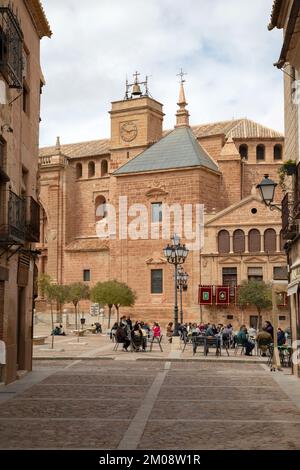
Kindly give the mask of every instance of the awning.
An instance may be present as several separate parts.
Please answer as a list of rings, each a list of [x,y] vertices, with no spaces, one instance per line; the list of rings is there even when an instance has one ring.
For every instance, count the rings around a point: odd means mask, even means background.
[[[298,290],[299,282],[297,281],[295,281],[288,285],[287,297],[288,296],[290,296],[296,294]]]

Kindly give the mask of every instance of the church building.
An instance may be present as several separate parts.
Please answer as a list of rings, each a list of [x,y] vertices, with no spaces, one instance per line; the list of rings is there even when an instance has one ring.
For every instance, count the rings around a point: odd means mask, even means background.
[[[180,235],[190,249],[184,268],[189,275],[188,290],[183,292],[184,321],[212,321],[216,323],[255,324],[257,319],[256,312],[250,308],[242,312],[236,304],[238,287],[243,280],[256,279],[268,282],[275,281],[282,287],[279,315],[280,324],[284,327],[288,325],[288,313],[285,294],[287,281],[286,261],[281,238],[281,211],[271,212],[260,199],[255,187],[266,174],[278,182],[278,170],[283,161],[284,139],[282,134],[245,118],[214,123],[191,125],[185,96],[184,81],[181,81],[175,127],[171,130],[163,130],[164,106],[149,95],[147,82],[139,82],[137,74],[132,85],[127,83],[125,99],[112,103],[110,114],[111,122],[111,137],[107,139],[61,145],[59,137],[55,146],[40,149],[40,200],[43,210],[39,266],[39,273],[48,273],[56,283],[67,284],[84,281],[91,287],[98,282],[113,279],[126,282],[137,294],[136,305],[127,311],[133,318],[160,322],[164,325],[173,319],[174,297],[174,267],[167,263],[162,251],[177,230],[176,208],[186,216]],[[189,224],[193,233],[201,226],[201,242],[198,247],[192,246],[185,229]],[[165,207],[170,207],[170,228],[168,237],[164,237]],[[197,207],[204,211],[204,220],[196,220]],[[113,208],[116,223],[110,224],[109,208]],[[193,207],[187,217],[184,212],[184,207]],[[147,210],[142,215],[138,212],[141,207]],[[134,236],[129,231],[138,226]],[[105,225],[108,231],[101,230]]]

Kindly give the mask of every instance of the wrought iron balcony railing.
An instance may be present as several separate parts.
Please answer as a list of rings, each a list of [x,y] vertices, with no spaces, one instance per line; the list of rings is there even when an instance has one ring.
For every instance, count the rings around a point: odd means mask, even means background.
[[[285,194],[285,195],[282,201],[282,231],[283,239],[288,240],[292,240],[296,236],[297,232],[297,227],[295,223],[294,204],[292,198],[292,194],[289,192]]]
[[[40,241],[40,205],[30,196],[27,200],[27,207],[26,230],[26,241],[31,242],[36,242],[36,243]]]
[[[17,88],[21,89],[23,86],[23,34],[18,21],[10,6],[0,6],[0,71],[7,82],[10,88]]]
[[[295,219],[299,219],[300,217],[300,164],[297,165],[297,167],[294,182],[294,215]]]
[[[4,215],[3,220],[0,221],[0,244],[4,245],[21,244],[21,245],[25,243],[26,221],[26,202],[24,198],[18,196],[11,191],[7,191],[9,192],[7,208],[4,208]]]

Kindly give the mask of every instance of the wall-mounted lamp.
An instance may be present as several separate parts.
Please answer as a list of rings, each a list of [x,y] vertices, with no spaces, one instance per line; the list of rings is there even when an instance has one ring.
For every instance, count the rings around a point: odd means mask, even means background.
[[[277,209],[281,211],[281,206],[273,203],[275,194],[275,190],[277,186],[277,183],[270,179],[268,174],[265,174],[263,179],[260,184],[257,185],[256,188],[259,189],[262,200],[265,204],[268,207],[272,210]]]
[[[12,127],[7,124],[5,124],[1,126],[1,132],[3,133],[5,131],[9,133],[13,133],[13,131]]]

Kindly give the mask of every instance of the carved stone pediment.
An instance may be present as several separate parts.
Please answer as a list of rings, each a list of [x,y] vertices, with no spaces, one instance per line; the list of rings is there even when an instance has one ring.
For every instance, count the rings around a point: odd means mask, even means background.
[[[146,197],[152,197],[163,196],[167,196],[168,194],[168,192],[163,188],[152,188],[146,192]]]
[[[244,262],[247,263],[266,263],[265,255],[263,253],[261,257],[255,256],[249,256],[244,258]]]
[[[269,261],[272,263],[285,263],[286,261],[286,256],[284,255],[274,255],[269,257]]]
[[[237,257],[223,257],[225,258],[220,258],[220,259],[219,263],[222,264],[239,264],[241,263],[241,259]]]
[[[166,264],[166,260],[163,258],[150,258],[146,260],[146,264],[151,265],[153,265]]]

